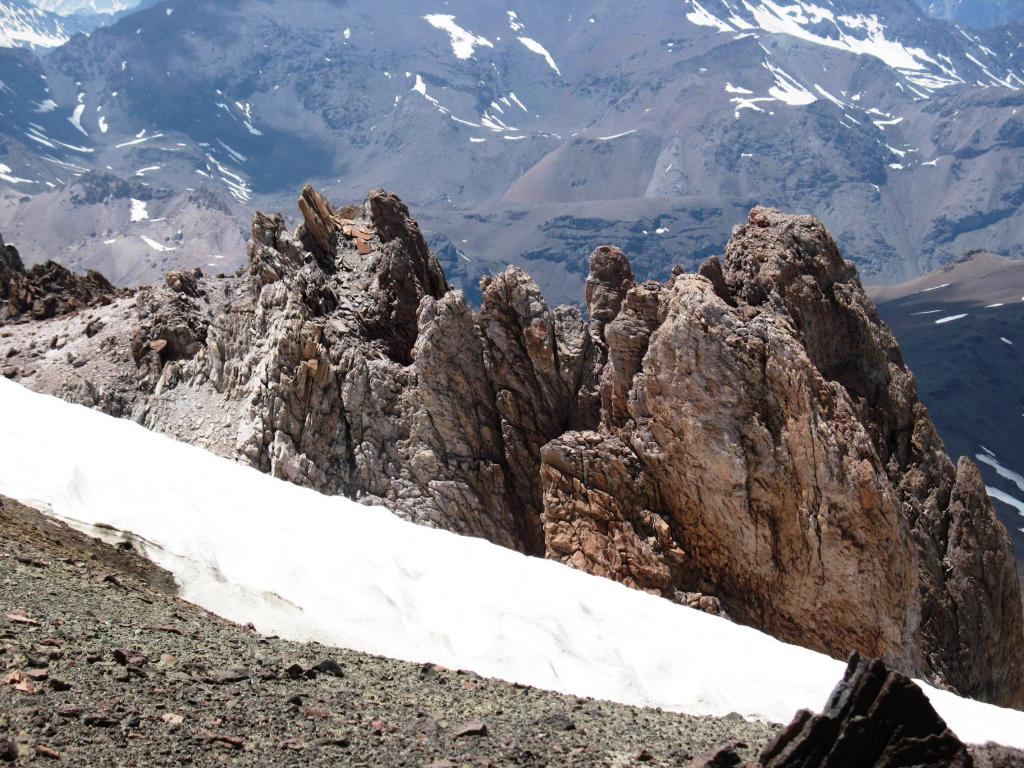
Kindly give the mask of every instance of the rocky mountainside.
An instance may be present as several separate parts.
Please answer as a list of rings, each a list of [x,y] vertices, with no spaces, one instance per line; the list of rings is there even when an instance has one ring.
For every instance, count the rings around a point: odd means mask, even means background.
[[[0,4],[0,48],[23,48],[41,52],[61,46],[77,34],[88,34],[101,25],[112,23],[131,4],[90,0],[82,2],[74,0],[3,0]]]
[[[416,205],[426,234],[453,282],[471,293],[480,277],[514,264],[534,275],[552,301],[578,302],[587,274],[586,254],[605,241],[628,248],[638,276],[665,279],[676,262],[692,268],[725,246],[732,224],[756,201],[821,217],[865,275],[875,281],[908,279],[978,246],[1020,256],[1022,83],[1017,37],[1003,29],[963,33],[949,22],[926,19],[912,1],[834,0],[827,9],[811,3],[644,0],[625,9],[606,0],[573,0],[554,16],[550,4],[529,0],[513,9],[494,2],[395,0],[369,5],[330,1],[278,3],[270,15],[254,0],[208,3],[188,0],[153,5],[40,58],[23,51],[0,51],[0,182],[0,226],[30,260],[71,255],[60,231],[76,230],[75,250],[118,283],[156,281],[164,268],[208,267],[213,252],[207,236],[182,222],[135,223],[119,203],[104,212],[63,204],[60,189],[85,172],[107,173],[180,196],[203,184],[241,208],[281,209],[295,188],[312,181],[336,200],[356,202],[368,187],[382,183]],[[105,241],[126,236],[132,247],[111,253]],[[285,36],[287,48],[254,43]]]
[[[54,48],[68,41],[73,33],[90,28],[74,19],[66,19],[24,0],[6,0],[0,3],[0,48]]]
[[[390,193],[375,190],[361,207],[337,209],[308,187],[299,202],[303,223],[291,233],[280,216],[255,215],[246,273],[214,280],[192,272],[169,272],[164,286],[117,298],[111,304],[48,321],[11,323],[0,331],[11,374],[30,387],[100,408],[318,490],[385,504],[401,516],[543,556],[765,629],[779,637],[842,657],[854,648],[972,696],[1016,706],[1024,705],[1024,628],[1020,590],[1009,540],[992,507],[975,464],[950,462],[896,345],[830,235],[819,222],[758,207],[734,235],[722,261],[710,258],[695,275],[679,270],[667,281],[637,283],[624,253],[608,246],[593,253],[586,294],[589,322],[573,307],[550,308],[534,280],[514,266],[483,282],[479,313],[449,283],[405,205]]]

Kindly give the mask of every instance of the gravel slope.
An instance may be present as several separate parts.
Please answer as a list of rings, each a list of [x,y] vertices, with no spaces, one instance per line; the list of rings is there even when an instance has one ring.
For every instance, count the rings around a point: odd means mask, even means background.
[[[543,692],[427,665],[415,665],[319,646],[284,642],[226,622],[174,597],[172,577],[129,550],[95,541],[8,499],[0,502],[0,761],[103,766],[232,765],[497,766],[679,766],[713,746],[740,741],[751,759],[776,729],[735,719],[695,718]]]

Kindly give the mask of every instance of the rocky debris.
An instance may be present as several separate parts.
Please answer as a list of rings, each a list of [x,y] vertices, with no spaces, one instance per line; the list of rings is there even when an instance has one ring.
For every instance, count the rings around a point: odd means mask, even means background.
[[[962,693],[1005,704],[1024,704],[1024,619],[1006,531],[996,519],[973,464],[951,464],[892,338],[826,229],[815,220],[757,207],[734,235],[722,260],[708,259],[697,276],[676,270],[669,281],[636,283],[624,253],[608,246],[593,253],[587,292],[589,321],[576,308],[549,308],[534,280],[514,266],[483,282],[479,313],[450,287],[405,205],[392,194],[375,189],[361,206],[339,210],[309,187],[299,200],[304,222],[291,234],[280,216],[254,216],[247,271],[226,280],[179,274],[104,313],[102,329],[61,354],[42,358],[31,385],[113,413],[320,491],[386,505],[402,517],[553,559],[770,632],[777,637],[844,658],[853,649]],[[61,336],[44,323],[34,327],[46,338]]]
[[[18,252],[13,246],[3,244],[3,239],[0,235],[0,326],[22,319],[44,320],[92,306],[109,303],[119,292],[99,272],[89,271],[83,276],[75,275],[52,260],[32,267],[26,270]]]
[[[144,201],[167,199],[173,195],[169,190],[157,189],[143,181],[130,178],[124,179],[113,174],[90,171],[75,179],[69,184],[70,200],[73,205],[78,206],[105,204],[112,201],[133,198]]]
[[[165,282],[166,286],[177,293],[186,295],[194,298],[198,296],[201,291],[199,281],[202,277],[202,271],[197,268],[191,271],[172,271],[167,273],[165,277]]]
[[[778,727],[732,719],[697,718],[559,695],[435,667],[422,675],[421,666],[337,649],[280,641],[220,619],[165,592],[161,579],[148,579],[155,566],[138,556],[86,537],[17,504],[5,502],[0,525],[0,606],[14,606],[40,621],[40,626],[0,626],[0,671],[26,668],[22,658],[60,650],[61,658],[48,660],[50,671],[73,683],[72,689],[60,692],[41,684],[31,696],[0,685],[0,764],[31,764],[40,744],[59,753],[66,765],[216,765],[228,760],[244,765],[367,766],[423,766],[444,761],[456,766],[569,765],[579,768],[626,764],[644,749],[653,756],[650,766],[673,766],[716,743],[739,740],[752,745],[741,753],[748,760],[776,733]],[[111,658],[114,648],[149,657],[148,676],[126,685],[115,680],[121,667]],[[250,678],[229,685],[206,681],[220,670],[231,671],[242,666]],[[282,672],[286,662],[323,673],[290,677]],[[113,571],[124,588],[113,589],[101,579],[112,572],[111,562],[124,564]],[[44,570],[22,562],[17,557],[53,564]],[[155,631],[156,626],[181,626],[183,634]],[[344,679],[329,672],[336,665],[345,671]]]
[[[685,764],[684,768],[742,768],[744,764],[742,759],[738,753],[735,745],[717,747]]]
[[[973,764],[968,750],[935,712],[922,690],[905,676],[889,671],[880,660],[871,661],[854,654],[851,658],[844,678],[833,692],[823,712],[819,716],[803,710],[761,753],[760,762],[764,768],[835,768],[872,765],[899,766],[935,766],[939,768],[967,768]]]

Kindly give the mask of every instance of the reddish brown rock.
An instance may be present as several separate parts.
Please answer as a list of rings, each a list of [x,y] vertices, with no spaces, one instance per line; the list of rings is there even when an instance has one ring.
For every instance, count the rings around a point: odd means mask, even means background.
[[[968,460],[957,471],[947,457],[890,333],[878,320],[851,264],[844,262],[824,226],[812,219],[756,208],[728,245],[724,267],[707,263],[701,276],[677,275],[665,286],[636,286],[626,295],[619,316],[605,327],[609,359],[602,375],[601,433],[563,436],[544,449],[545,525],[549,557],[667,596],[696,591],[718,598],[729,616],[793,642],[839,656],[855,649],[968,694],[1010,705],[1024,703],[1024,641],[1019,588],[1007,538]]]
[[[75,275],[54,261],[36,265],[26,270],[18,252],[13,246],[3,244],[3,239],[0,235],[0,326],[19,320],[29,319],[39,321],[70,313],[84,308],[109,303],[120,293],[102,275],[94,271],[89,271],[83,276]]]

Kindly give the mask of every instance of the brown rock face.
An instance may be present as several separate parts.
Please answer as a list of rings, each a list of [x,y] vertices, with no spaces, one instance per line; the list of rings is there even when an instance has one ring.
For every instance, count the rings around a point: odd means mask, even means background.
[[[541,470],[545,491],[545,534],[550,557],[670,598],[694,590],[718,597],[729,616],[780,637],[839,656],[854,649],[975,696],[1013,705],[1024,704],[1024,647],[1019,588],[1006,534],[984,494],[977,471],[969,461],[952,467],[889,331],[880,324],[851,264],[843,261],[826,229],[815,220],[756,208],[727,248],[724,266],[711,261],[699,275],[677,275],[666,285],[635,285],[624,298],[618,316],[604,327],[609,356],[601,378],[602,412],[599,432],[563,436],[545,448]]]
[[[119,292],[98,272],[90,271],[83,276],[77,276],[55,262],[49,261],[26,270],[18,252],[13,246],[3,244],[3,239],[0,235],[0,325],[23,319],[44,320],[90,306],[110,302]]]
[[[363,205],[339,210],[310,188],[299,202],[305,222],[291,234],[280,216],[255,215],[246,275],[214,280],[185,272],[77,319],[19,324],[10,343],[35,366],[28,385],[106,410],[302,485],[387,506],[406,520],[478,536],[761,628],[781,638],[841,657],[854,650],[883,659],[895,668],[997,703],[1024,705],[1024,620],[1010,545],[971,462],[951,465],[897,348],[825,228],[815,220],[756,208],[719,259],[706,261],[699,274],[637,284],[622,251],[605,246],[593,254],[587,292],[589,321],[575,308],[549,308],[534,280],[514,267],[484,282],[479,313],[451,288],[404,204],[388,192],[372,191]],[[67,355],[40,354],[34,345],[68,343]],[[16,258],[6,255],[2,267],[14,275]]]

